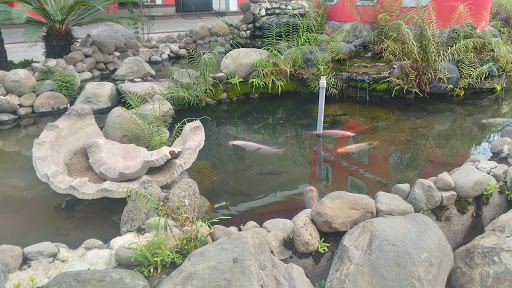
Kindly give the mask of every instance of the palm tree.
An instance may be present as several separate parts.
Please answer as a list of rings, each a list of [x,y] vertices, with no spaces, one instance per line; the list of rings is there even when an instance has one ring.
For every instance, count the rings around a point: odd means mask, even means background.
[[[44,54],[48,58],[61,58],[65,55],[71,52],[71,46],[77,41],[73,33],[73,28],[97,23],[107,22],[111,22],[123,25],[123,24],[138,20],[132,15],[127,15],[123,16],[118,14],[101,16],[93,15],[97,12],[105,9],[108,5],[121,2],[118,0],[16,0],[20,3],[15,7],[0,5],[0,21],[5,20],[11,20],[15,22],[30,24],[25,28],[24,35],[26,40],[32,41],[36,41],[42,38],[44,42],[45,50]],[[8,1],[6,0],[0,0],[0,3]]]
[[[1,28],[0,30],[0,70],[7,70],[8,68],[8,60],[7,53],[5,47],[4,40],[3,38]]]

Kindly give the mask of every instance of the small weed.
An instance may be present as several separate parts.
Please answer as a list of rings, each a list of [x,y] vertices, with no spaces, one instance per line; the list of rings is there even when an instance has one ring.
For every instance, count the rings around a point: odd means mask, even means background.
[[[328,252],[328,247],[331,245],[324,242],[324,238],[321,238],[318,248],[318,250],[317,251],[323,254],[326,254],[324,253]]]
[[[228,79],[227,80],[231,85],[235,85],[239,90],[240,88],[239,84],[244,80],[237,75],[233,76],[232,75],[228,75]]]
[[[54,81],[56,85],[53,90],[62,94],[66,96],[78,97],[79,91],[78,87],[77,87],[75,82],[77,77],[72,73],[68,71],[63,71],[59,70],[55,67],[46,67],[39,72],[41,81],[33,88],[36,90],[41,87],[45,80],[50,80]]]
[[[21,288],[21,283],[19,282],[11,284],[13,285],[13,288]]]
[[[314,288],[325,288],[326,282],[325,280],[322,280],[316,283],[315,284]]]
[[[29,283],[30,288],[35,288],[37,283],[36,278],[38,277],[32,276],[26,281]]]
[[[464,198],[457,196],[455,203],[456,208],[459,213],[464,214],[468,212],[469,210],[469,206],[474,204],[474,198]]]
[[[431,210],[434,215],[436,216],[436,220],[440,222],[444,221],[443,220],[442,218],[448,209],[448,207],[444,206],[439,206]]]
[[[499,192],[499,188],[494,184],[491,184],[490,182],[491,176],[487,176],[485,189],[482,195],[481,196],[481,204],[486,205],[487,205],[494,192]]]

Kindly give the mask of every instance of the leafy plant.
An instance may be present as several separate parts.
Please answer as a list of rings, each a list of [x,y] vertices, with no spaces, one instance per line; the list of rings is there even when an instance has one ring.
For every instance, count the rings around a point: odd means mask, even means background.
[[[36,41],[42,38],[44,42],[45,49],[44,53],[45,57],[54,59],[61,58],[71,52],[71,46],[76,42],[76,38],[73,34],[73,28],[104,22],[111,22],[119,24],[138,20],[132,15],[126,15],[118,14],[106,16],[97,16],[96,12],[103,10],[110,4],[121,2],[117,0],[71,0],[67,1],[59,0],[47,0],[43,1],[33,0],[19,0],[19,4],[16,8],[5,5],[0,5],[0,21],[11,20],[17,23],[29,23],[24,31],[24,35],[27,41]],[[4,3],[8,0],[0,0],[0,3]]]
[[[325,288],[326,282],[325,280],[320,280],[322,281],[317,282],[314,287],[317,288]]]
[[[29,58],[25,58],[16,62],[17,61],[9,60],[8,59],[8,64],[10,69],[24,69],[32,66],[31,65],[31,64],[40,62],[32,58],[28,59]]]
[[[331,245],[324,242],[324,238],[321,238],[320,241],[318,248],[318,250],[317,251],[323,254],[326,254],[324,253],[328,252],[328,247]]]
[[[495,184],[491,183],[491,176],[487,176],[486,179],[486,184],[485,189],[482,195],[481,196],[481,203],[485,205],[489,203],[489,201],[492,196],[494,192],[499,192],[499,189]]]
[[[455,203],[456,208],[459,213],[464,214],[468,212],[469,210],[469,206],[474,204],[474,198],[464,198],[457,196]]]
[[[240,88],[240,83],[244,80],[237,75],[228,75],[227,81],[232,85],[236,85],[239,90]]]
[[[168,85],[161,89],[160,94],[168,100],[175,107],[201,106],[205,104],[208,99],[213,97],[218,89],[220,91],[220,84],[210,76],[218,69],[217,54],[211,52],[207,53],[201,54],[192,49],[188,49],[186,69],[182,69],[175,67],[170,68],[169,73],[172,84]]]
[[[76,76],[72,73],[68,71],[62,70],[58,68],[49,66],[42,69],[39,73],[41,82],[37,83],[39,84],[33,89],[36,90],[43,84],[45,80],[50,80],[54,81],[56,85],[53,90],[62,94],[66,96],[78,97],[79,91],[76,80]]]

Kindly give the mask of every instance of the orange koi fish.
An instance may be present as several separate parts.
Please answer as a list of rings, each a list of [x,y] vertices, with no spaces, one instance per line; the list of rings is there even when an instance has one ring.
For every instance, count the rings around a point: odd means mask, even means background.
[[[378,141],[374,142],[367,142],[356,144],[355,144],[341,148],[337,150],[337,153],[354,153],[362,151],[367,150],[372,147],[378,144]]]

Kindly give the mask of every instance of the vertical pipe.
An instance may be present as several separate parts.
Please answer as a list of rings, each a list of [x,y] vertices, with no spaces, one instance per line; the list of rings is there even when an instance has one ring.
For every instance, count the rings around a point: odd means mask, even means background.
[[[318,111],[317,128],[317,132],[316,133],[318,137],[322,134],[324,117],[325,98],[326,82],[326,77],[321,75],[321,79],[319,85],[319,102]]]

